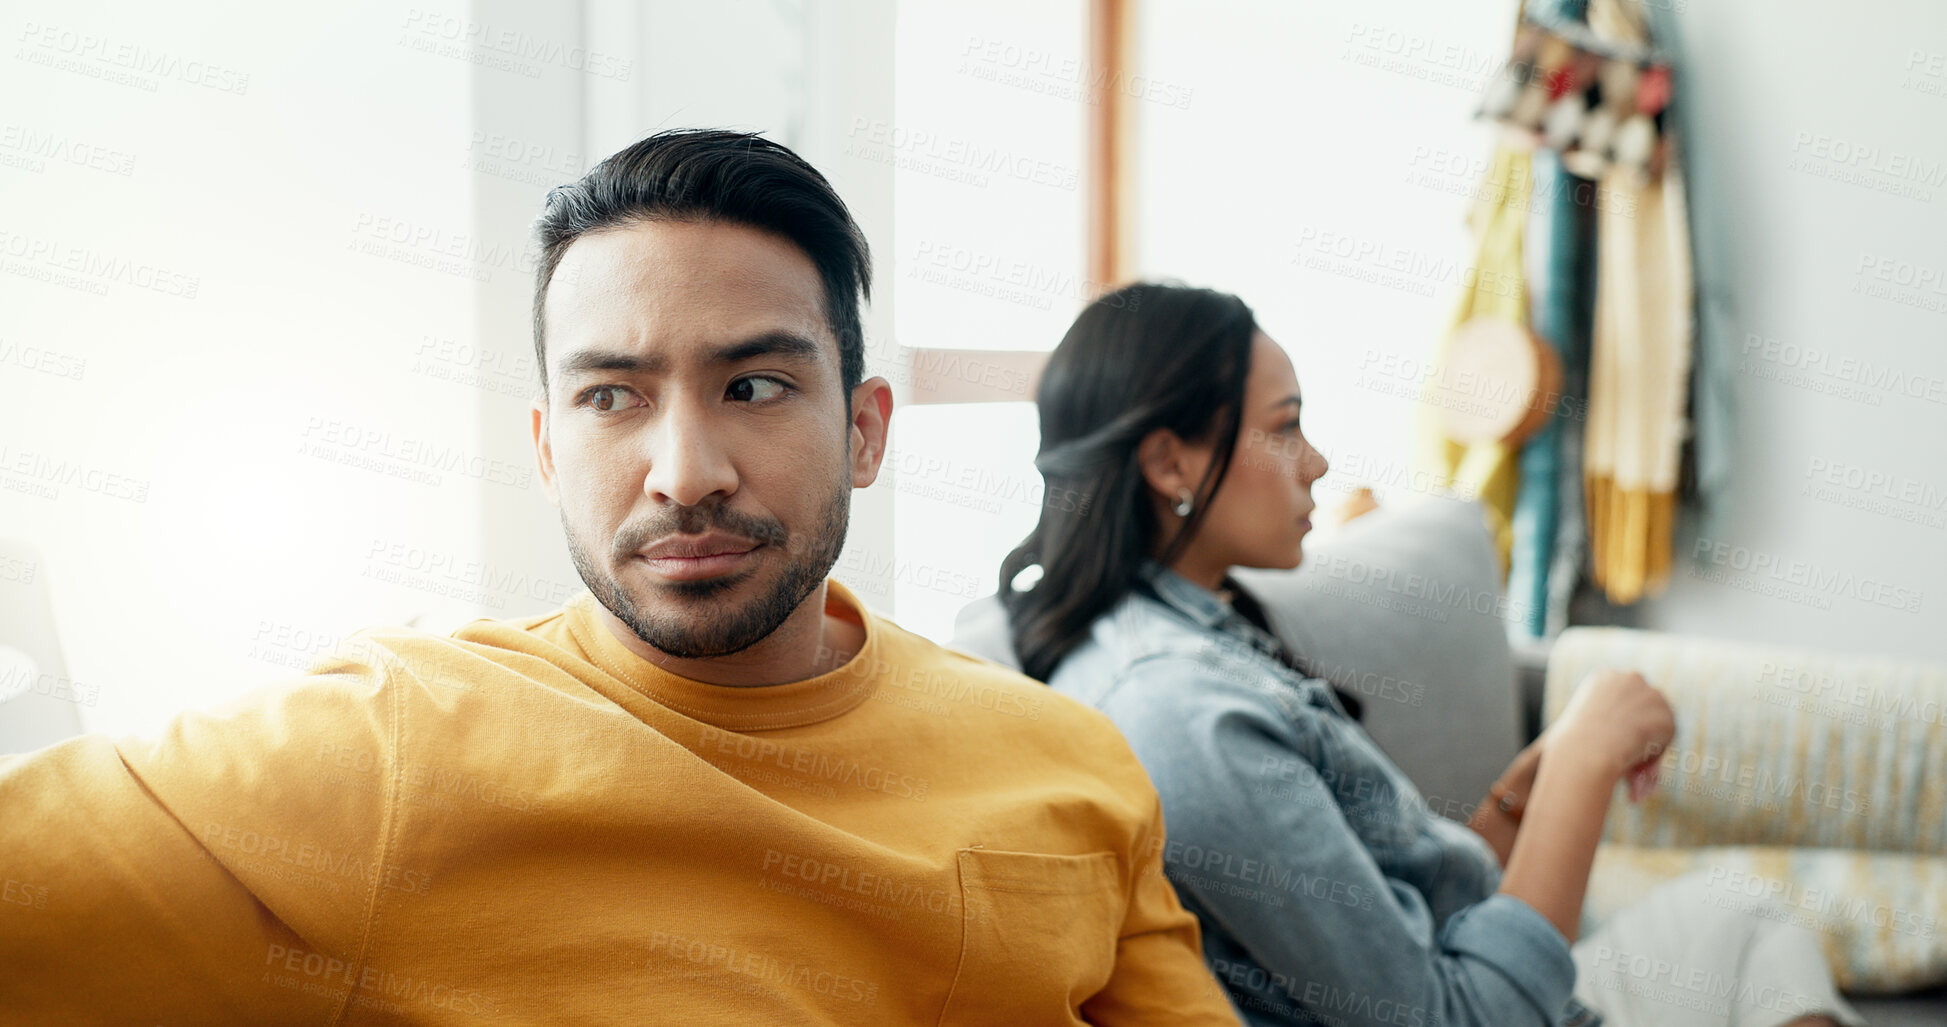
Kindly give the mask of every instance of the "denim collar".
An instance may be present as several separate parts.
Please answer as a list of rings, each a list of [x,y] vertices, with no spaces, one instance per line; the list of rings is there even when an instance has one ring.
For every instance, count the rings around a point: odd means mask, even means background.
[[[1138,576],[1149,596],[1194,624],[1213,634],[1244,642],[1273,663],[1282,667],[1286,664],[1279,654],[1284,648],[1282,641],[1260,627],[1208,589],[1193,582],[1146,556],[1139,567]],[[1316,706],[1325,707],[1348,719],[1357,720],[1340,700],[1334,686],[1301,671],[1301,676],[1291,679],[1306,701]],[[1235,591],[1243,590],[1228,576],[1225,582]]]
[[[1252,646],[1267,655],[1275,656],[1280,646],[1279,642],[1208,589],[1193,582],[1149,557],[1144,557],[1137,573],[1158,600],[1206,630],[1231,635],[1250,642]]]
[[[1162,565],[1151,557],[1144,557],[1138,571],[1139,576],[1150,585],[1157,597],[1201,626],[1210,629],[1217,629],[1230,617],[1238,616],[1233,608],[1219,598],[1215,593]]]

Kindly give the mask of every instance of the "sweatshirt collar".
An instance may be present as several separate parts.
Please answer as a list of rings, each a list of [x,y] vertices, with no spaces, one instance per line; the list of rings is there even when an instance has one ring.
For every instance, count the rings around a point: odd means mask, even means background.
[[[590,661],[654,701],[684,715],[727,730],[753,731],[810,725],[845,714],[867,699],[876,685],[871,668],[885,665],[880,655],[882,628],[847,587],[828,577],[824,612],[863,626],[865,641],[848,662],[807,679],[774,685],[732,686],[709,684],[677,675],[638,655],[613,635],[601,616],[597,599],[585,589],[566,603],[570,631]]]

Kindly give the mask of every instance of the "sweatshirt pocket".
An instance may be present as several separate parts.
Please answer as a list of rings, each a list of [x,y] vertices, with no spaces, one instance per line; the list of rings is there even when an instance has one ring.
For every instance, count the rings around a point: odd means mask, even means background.
[[[1076,1007],[1107,984],[1113,970],[1125,903],[1115,854],[1059,855],[1003,851],[975,847],[958,852],[958,869],[965,912],[959,965],[941,1017],[940,1024],[1045,1023],[1077,1018]]]

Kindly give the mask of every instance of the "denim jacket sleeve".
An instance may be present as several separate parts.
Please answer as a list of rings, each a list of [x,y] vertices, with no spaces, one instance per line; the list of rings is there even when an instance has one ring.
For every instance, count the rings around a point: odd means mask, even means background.
[[[1178,654],[1139,661],[1098,701],[1129,739],[1162,795],[1167,827],[1165,866],[1186,904],[1205,919],[1207,956],[1217,974],[1232,985],[1274,997],[1248,1010],[1256,1022],[1510,1027],[1556,1025],[1570,1000],[1575,975],[1566,939],[1536,911],[1516,897],[1493,893],[1448,915],[1436,913],[1418,886],[1388,874],[1384,855],[1395,831],[1402,846],[1428,828],[1424,822],[1381,823],[1367,810],[1356,824],[1340,801],[1368,782],[1348,781],[1331,731],[1303,730],[1303,718],[1324,714],[1275,681],[1251,681],[1231,670]]]

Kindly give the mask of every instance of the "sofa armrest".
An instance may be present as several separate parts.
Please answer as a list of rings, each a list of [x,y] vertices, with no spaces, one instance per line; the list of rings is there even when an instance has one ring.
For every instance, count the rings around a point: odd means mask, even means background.
[[[1660,767],[1661,786],[1640,804],[1630,804],[1620,788],[1608,819],[1605,841],[1638,846],[1777,845],[1941,854],[1947,846],[1947,667],[1784,647],[1744,644],[1620,628],[1573,628],[1560,635],[1549,657],[1543,717],[1551,723],[1588,672],[1602,668],[1635,669],[1668,697],[1676,712],[1677,736]]]

